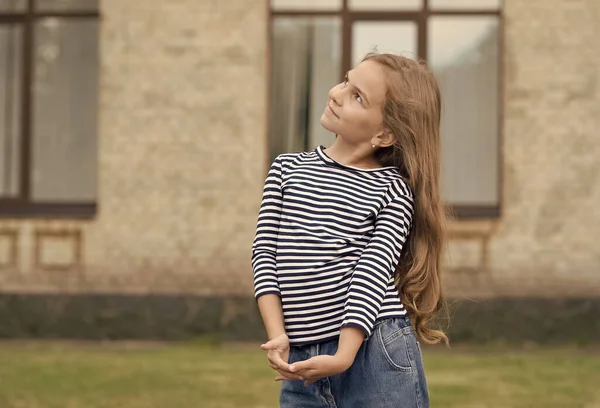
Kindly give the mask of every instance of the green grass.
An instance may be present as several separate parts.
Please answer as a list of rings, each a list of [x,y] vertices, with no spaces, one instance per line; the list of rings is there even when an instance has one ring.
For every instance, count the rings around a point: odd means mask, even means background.
[[[279,384],[273,381],[274,376],[257,344],[215,346],[207,344],[81,343],[57,342],[0,342],[0,408],[79,408],[116,407],[120,408],[187,407],[217,408],[242,407],[277,407]],[[461,347],[454,349],[424,349],[424,357],[433,407],[456,408],[566,407],[573,408],[600,408],[600,355],[597,351],[572,348],[539,348],[527,350],[514,350],[498,347]]]

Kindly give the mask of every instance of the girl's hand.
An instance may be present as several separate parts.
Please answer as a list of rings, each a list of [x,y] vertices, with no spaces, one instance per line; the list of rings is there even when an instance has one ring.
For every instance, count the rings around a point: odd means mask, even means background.
[[[352,365],[353,360],[337,354],[333,356],[329,355],[324,355],[316,356],[304,361],[295,363],[289,366],[289,371],[305,380],[304,384],[305,386],[313,383],[319,380],[319,379],[339,374],[347,370]],[[288,380],[283,376],[278,376],[275,380]]]
[[[261,345],[261,349],[267,351],[267,357],[269,361],[269,366],[280,374],[276,379],[295,380],[304,380],[301,376],[290,371],[290,365],[288,364],[289,354],[289,348],[290,348],[288,336],[285,334],[276,337],[266,343]]]

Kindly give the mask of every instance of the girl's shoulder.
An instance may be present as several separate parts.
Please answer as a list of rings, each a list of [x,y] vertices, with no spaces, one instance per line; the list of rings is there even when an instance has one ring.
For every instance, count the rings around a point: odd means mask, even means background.
[[[390,184],[390,189],[392,193],[392,196],[397,197],[401,196],[406,198],[413,199],[414,195],[413,191],[409,184],[402,175],[398,172],[397,174],[392,177]]]
[[[300,157],[308,157],[313,155],[316,153],[313,151],[301,151],[297,152],[290,152],[282,153],[277,156],[277,159],[284,160],[293,160]]]
[[[287,167],[291,164],[298,162],[307,161],[305,160],[309,159],[316,154],[312,151],[303,151],[299,152],[295,152],[281,153],[275,158],[274,163],[279,165],[283,167],[283,168]]]

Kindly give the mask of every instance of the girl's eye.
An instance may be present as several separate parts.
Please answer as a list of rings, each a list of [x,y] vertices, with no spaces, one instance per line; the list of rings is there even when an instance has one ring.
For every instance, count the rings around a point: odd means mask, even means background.
[[[360,95],[359,94],[355,94],[355,99],[360,103],[362,103],[362,99]]]

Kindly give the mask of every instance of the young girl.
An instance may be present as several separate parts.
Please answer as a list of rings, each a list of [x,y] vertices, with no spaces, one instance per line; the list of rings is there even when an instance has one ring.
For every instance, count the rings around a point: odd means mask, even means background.
[[[283,154],[276,158],[266,179],[253,248],[252,262],[256,297],[269,340],[261,346],[267,353],[270,366],[279,373],[275,380],[283,380],[279,406],[286,408],[336,407],[341,408],[429,407],[429,399],[418,338],[428,344],[447,340],[445,334],[428,326],[441,304],[440,260],[444,239],[444,214],[439,192],[439,158],[440,93],[433,75],[422,63],[391,54],[368,54],[356,68],[348,72],[344,82],[332,88],[321,121],[322,126],[337,136],[331,148],[318,147],[311,152]]]

